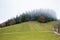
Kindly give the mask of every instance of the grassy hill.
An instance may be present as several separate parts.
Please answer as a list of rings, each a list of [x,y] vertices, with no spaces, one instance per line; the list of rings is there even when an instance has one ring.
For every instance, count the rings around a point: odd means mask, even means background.
[[[52,29],[54,25],[54,22],[42,23],[41,23],[34,21],[30,21],[28,22],[27,22],[19,24],[13,25],[8,27],[8,26],[4,28],[0,28],[0,40],[60,40],[60,36],[55,34],[54,34]]]

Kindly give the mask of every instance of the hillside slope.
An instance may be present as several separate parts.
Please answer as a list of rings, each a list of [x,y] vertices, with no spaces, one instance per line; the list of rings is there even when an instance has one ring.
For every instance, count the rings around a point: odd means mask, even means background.
[[[5,33],[18,32],[27,32],[40,31],[51,31],[51,27],[53,27],[54,23],[54,22],[45,23],[41,23],[34,21],[28,21],[30,22],[20,23],[22,24],[17,24],[12,26],[8,26],[4,28],[0,28],[0,33]]]
[[[23,23],[19,24],[18,24],[11,26],[6,27],[4,28],[0,28],[0,40],[60,40],[60,36],[53,33],[52,29],[54,24],[54,22],[45,23],[41,23],[34,21],[30,21],[28,22]]]

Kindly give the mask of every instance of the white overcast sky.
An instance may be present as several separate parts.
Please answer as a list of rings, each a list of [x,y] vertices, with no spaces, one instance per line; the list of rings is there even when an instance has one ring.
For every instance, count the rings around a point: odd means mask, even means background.
[[[24,12],[35,9],[41,9],[39,8],[44,9],[51,9],[55,11],[58,19],[60,19],[60,0],[0,0],[0,23],[5,21],[16,16],[16,15],[20,15],[23,11]]]

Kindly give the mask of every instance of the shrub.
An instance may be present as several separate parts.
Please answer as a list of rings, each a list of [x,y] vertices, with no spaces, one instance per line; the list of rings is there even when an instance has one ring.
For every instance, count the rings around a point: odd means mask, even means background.
[[[54,30],[59,33],[60,33],[60,21],[56,21],[56,23],[54,27]]]

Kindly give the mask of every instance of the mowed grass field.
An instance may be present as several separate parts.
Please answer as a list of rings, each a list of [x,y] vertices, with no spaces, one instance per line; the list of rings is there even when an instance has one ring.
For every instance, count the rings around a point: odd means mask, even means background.
[[[10,26],[4,27],[6,28],[0,28],[0,40],[60,40],[60,35],[55,34],[52,29],[53,29],[53,27],[55,23],[55,22],[42,23],[41,23],[34,21],[28,21],[30,22],[25,22],[23,23]]]

